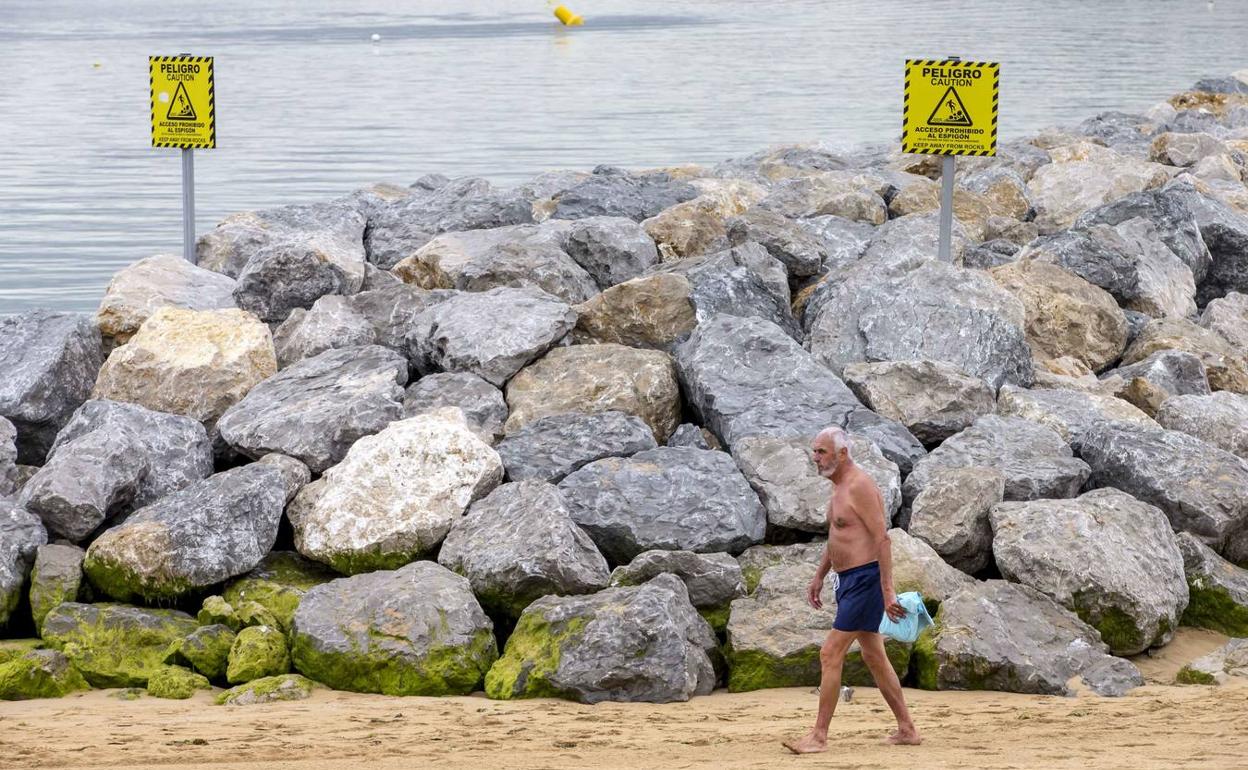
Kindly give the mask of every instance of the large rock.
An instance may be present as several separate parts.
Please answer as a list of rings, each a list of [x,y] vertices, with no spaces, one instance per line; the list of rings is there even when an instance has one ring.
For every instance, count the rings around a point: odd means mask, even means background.
[[[472,432],[459,409],[445,408],[393,423],[379,433],[361,439],[351,447],[342,462],[326,471],[322,478],[302,489],[286,511],[294,530],[295,545],[301,554],[346,574],[398,567],[432,552],[471,503],[487,494],[502,481],[503,467],[497,453]]]
[[[1114,655],[1131,655],[1169,642],[1189,598],[1181,554],[1165,515],[1158,509],[1115,489],[1096,489],[1073,500],[1000,503],[992,508],[993,555],[1003,577],[1041,591],[1096,628]]]
[[[1183,684],[1224,685],[1230,677],[1248,677],[1248,639],[1237,638],[1231,640],[1225,645],[1183,667],[1176,676],[1176,683]]]
[[[938,444],[950,436],[968,427],[982,415],[992,413],[995,407],[994,389],[979,378],[965,374],[952,365],[936,361],[919,360],[848,364],[842,373],[846,383],[862,403],[876,413],[898,421],[926,445]]]
[[[741,566],[736,558],[724,553],[700,554],[688,551],[651,550],[641,553],[628,564],[617,568],[610,574],[611,586],[640,585],[661,574],[667,573],[678,576],[686,586],[690,601],[717,630],[726,624],[729,605],[732,600],[746,594]]]
[[[75,542],[83,540],[109,518],[142,507],[213,473],[213,448],[203,425],[192,418],[158,412],[139,405],[105,400],[85,401],[61,431],[44,466],[35,473],[22,489],[21,500],[28,510],[39,515],[54,534]]]
[[[1236,393],[1248,394],[1248,351],[1231,347],[1220,336],[1185,319],[1172,318],[1168,319],[1157,319],[1149,323],[1127,350],[1122,359],[1124,366],[1139,362],[1160,351],[1167,350],[1178,350],[1199,355],[1207,373],[1209,385],[1212,390],[1227,390]]]
[[[293,552],[281,551],[271,551],[253,570],[229,583],[223,593],[223,599],[231,605],[240,607],[249,602],[256,602],[270,612],[284,631],[289,631],[293,622],[293,616],[306,592],[313,587],[335,579],[338,575],[317,562],[310,561]]]
[[[783,265],[757,243],[747,244],[705,255],[667,263],[651,272],[682,275],[688,279],[690,286],[689,300],[693,305],[697,322],[703,323],[720,314],[763,318],[780,326],[796,339],[801,337],[798,325],[791,312],[788,279]]]
[[[338,200],[326,203],[292,205],[268,210],[237,213],[226,218],[212,231],[200,237],[197,243],[197,264],[203,268],[237,278],[259,254],[303,250],[320,254],[321,261],[355,271],[358,264],[358,275],[362,278],[364,253],[363,244],[365,218],[349,201]]]
[[[328,244],[312,241],[295,240],[273,243],[257,249],[238,274],[233,296],[238,307],[253,313],[266,322],[283,322],[295,308],[310,308],[319,298],[328,295],[350,295],[362,290],[365,274],[361,231],[360,240],[345,248],[341,243]]]
[[[271,465],[256,463],[220,473],[193,484],[129,515],[124,522],[107,530],[89,546],[83,568],[92,583],[107,594],[122,601],[173,599],[193,590],[202,589],[253,569],[273,546],[286,499],[285,484],[281,471]]]
[[[216,705],[239,706],[262,704],[277,702],[302,700],[308,698],[317,686],[315,682],[299,674],[284,674],[271,677],[263,677],[244,684],[233,687],[218,694],[215,699]]]
[[[158,308],[169,306],[193,310],[231,309],[236,306],[233,296],[235,281],[228,276],[198,267],[178,256],[160,255],[138,261],[117,272],[110,281],[94,318],[102,334],[120,344],[125,343]]]
[[[1054,430],[1066,441],[1074,441],[1100,421],[1116,421],[1148,427],[1157,427],[1156,423],[1143,412],[1124,400],[1098,393],[1069,390],[1047,389],[1025,390],[1005,385],[998,395],[997,412],[1002,416],[1022,418]]]
[[[588,596],[542,598],[530,605],[521,617],[501,657],[486,676],[486,695],[495,699],[558,697],[588,703],[608,701],[657,702],[685,701],[695,695],[709,695],[715,685],[716,673],[711,657],[717,654],[715,634],[689,601],[685,585],[675,575],[661,575],[638,587],[610,588]]]
[[[1203,238],[1196,215],[1185,196],[1175,194],[1168,190],[1151,190],[1132,194],[1091,210],[1081,215],[1075,225],[1077,229],[1087,229],[1097,225],[1116,226],[1133,219],[1140,218],[1150,222],[1163,243],[1191,269],[1195,282],[1200,283],[1205,279],[1212,261],[1210,251]]]
[[[1165,188],[1161,194],[1178,200],[1191,211],[1211,258],[1207,273],[1198,282],[1197,304],[1202,306],[1231,292],[1248,292],[1248,214],[1233,208],[1222,201],[1206,187],[1202,191],[1186,181],[1176,181]]]
[[[11,422],[0,416],[0,496],[9,496],[18,491],[25,482],[16,463],[17,457],[17,431]]]
[[[61,603],[77,601],[82,587],[84,550],[74,546],[52,544],[38,546],[31,575],[30,597],[31,613],[36,630],[40,630],[47,613]]]
[[[912,502],[908,533],[928,544],[949,564],[968,574],[980,572],[991,564],[993,536],[989,515],[992,507],[1004,499],[1005,475],[997,469],[980,467],[947,468],[936,472]]]
[[[1068,682],[1076,676],[1097,695],[1119,696],[1144,682],[1141,673],[1131,662],[1111,656],[1096,630],[1035,589],[997,580],[967,585],[941,603],[934,627],[921,635],[915,646],[913,663],[920,689],[987,690],[1052,695],[1073,695]]]
[[[1217,333],[1231,346],[1243,350],[1248,350],[1248,294],[1232,292],[1223,297],[1213,300],[1205,308],[1199,320],[1200,325]]]
[[[174,642],[189,635],[199,627],[194,619],[182,612],[164,609],[151,609],[109,604],[85,604],[65,602],[52,609],[45,618],[42,631],[44,641],[48,646],[63,652],[93,687],[141,687],[146,685],[148,678],[162,667],[167,648]]]
[[[697,188],[686,182],[673,179],[669,174],[661,172],[634,175],[616,168],[599,165],[589,177],[558,195],[553,219],[579,219],[602,216],[625,217],[640,222],[674,205],[697,197],[699,193]]]
[[[374,344],[377,339],[377,332],[372,323],[355,309],[349,298],[338,295],[327,295],[317,300],[309,310],[295,309],[273,332],[274,347],[279,368],[285,368],[299,361],[316,355],[330,349]]]
[[[555,348],[511,379],[506,388],[506,398],[511,411],[504,429],[509,434],[543,417],[569,413],[591,414],[609,411],[618,411],[637,416],[645,421],[658,441],[665,441],[680,422],[680,394],[671,357],[660,351],[632,349],[619,344],[596,344]]]
[[[536,289],[496,288],[485,292],[460,294],[428,309],[413,320],[407,337],[413,367],[423,374],[438,371],[474,373],[499,388],[529,363],[553,347],[576,324],[576,313],[559,299]]]
[[[560,239],[561,248],[594,279],[600,289],[605,289],[638,277],[660,261],[656,245],[641,225],[626,217],[587,217],[570,222],[551,220],[547,226],[554,228]]]
[[[727,627],[726,657],[729,670],[728,689],[737,692],[779,687],[812,686],[819,684],[821,671],[819,651],[831,630],[836,611],[835,579],[828,579],[821,594],[824,608],[817,610],[806,603],[806,590],[818,566],[818,558],[807,561],[787,560],[763,569],[758,585],[751,595],[733,600]],[[868,687],[873,681],[856,640],[851,646],[842,673],[842,684]],[[888,639],[885,643],[890,662],[900,677],[905,677],[911,646]]]
[[[864,434],[877,444],[887,458],[897,464],[903,474],[909,472],[913,462],[924,453],[921,444],[900,424],[866,410],[840,379],[792,340],[780,327],[763,320],[721,315],[702,325],[675,350],[675,360],[685,396],[699,418],[728,448],[747,436],[801,437],[811,435],[826,427],[836,426]]]
[[[536,420],[508,435],[496,448],[502,460],[509,479],[513,481],[533,480],[557,483],[570,473],[593,461],[614,456],[625,457],[658,447],[652,431],[641,418],[616,411],[592,414],[557,414]]]
[[[965,585],[977,582],[972,577],[947,563],[928,543],[898,527],[888,531],[893,559],[893,577],[895,590],[899,593],[914,591],[921,593],[930,612],[934,614],[938,610],[939,604]]]
[[[417,250],[439,233],[495,228],[530,223],[534,220],[531,201],[518,192],[498,189],[485,179],[469,177],[452,180],[440,175],[429,175],[417,181],[412,187],[400,189],[377,187],[356,194],[367,214],[367,227],[363,239],[369,263],[388,269]]]
[[[810,327],[807,344],[812,354],[837,373],[853,362],[925,359],[946,362],[999,388],[1006,381],[1027,386],[1033,381],[1032,355],[1024,334],[1025,312],[1023,304],[983,273],[930,260],[907,272],[866,282],[847,281],[839,285],[825,301]]]
[[[17,428],[18,463],[41,464],[57,433],[71,415],[89,396],[102,360],[101,340],[98,330],[88,317],[78,314],[38,310],[0,319],[0,369],[5,375],[0,383],[0,414]]]
[[[1167,165],[1181,167],[1193,166],[1206,157],[1227,153],[1227,146],[1215,137],[1208,134],[1199,132],[1193,133],[1166,132],[1158,135],[1153,139],[1150,155],[1150,160]]]
[[[1018,259],[1051,263],[1110,293],[1123,307],[1157,317],[1182,317],[1194,314],[1196,285],[1190,268],[1164,241],[1161,233],[1148,219],[1134,218],[1116,225],[1092,224],[1038,239],[1019,251]]]
[[[228,668],[229,654],[236,637],[236,633],[224,624],[202,625],[187,636],[171,642],[164,659],[166,664],[189,666],[208,679],[219,680],[224,677]]]
[[[1248,563],[1248,462],[1184,433],[1104,422],[1097,424],[1075,441],[1075,448],[1092,469],[1088,488],[1113,487],[1160,508],[1169,518],[1174,529],[1191,532],[1231,561]]]
[[[578,317],[573,336],[578,343],[616,343],[637,348],[668,349],[692,330],[698,323],[692,282],[685,275],[669,273],[657,273],[636,278],[608,288],[588,301],[574,307]]]
[[[1029,500],[1047,498],[1067,498],[1076,496],[1090,474],[1088,464],[1074,457],[1070,446],[1053,430],[1019,418],[987,415],[977,420],[972,426],[950,438],[918,462],[903,486],[906,500],[914,500],[937,474],[947,468],[982,467],[999,469],[1005,476],[1004,500]]]
[[[229,683],[235,685],[270,676],[278,676],[289,672],[291,662],[285,634],[279,629],[265,625],[245,627],[237,635],[230,649],[226,674],[226,678]]]
[[[768,523],[772,526],[824,534],[829,530],[828,507],[836,484],[819,474],[810,448],[814,435],[802,437],[749,436],[735,443],[731,454],[744,476],[757,493],[766,511]],[[853,461],[871,477],[880,491],[883,502],[885,522],[891,523],[902,503],[900,474],[895,463],[888,461],[870,439],[860,436],[851,436],[849,450]]]
[[[727,454],[713,451],[664,447],[639,453],[630,458],[609,458],[596,461],[568,475],[559,485],[575,522],[585,529],[612,564],[625,564],[641,552],[652,549],[689,550],[697,552],[740,551],[763,540],[767,517],[758,497]]]
[[[465,372],[449,372],[426,375],[407,387],[403,400],[403,416],[407,418],[448,406],[458,407],[472,426],[492,441],[503,434],[503,426],[508,415],[508,408],[501,390],[477,375]]]
[[[1040,167],[1028,182],[1038,225],[1050,232],[1070,227],[1079,215],[1090,209],[1133,193],[1159,187],[1169,180],[1168,174],[1161,165],[1123,156],[1107,148],[1086,143],[1052,151],[1054,162]]]
[[[408,351],[407,336],[414,319],[427,309],[458,294],[455,290],[426,290],[400,283],[376,289],[363,291],[344,299],[352,309],[372,324],[376,337],[375,342],[405,355]]]
[[[0,498],[0,627],[4,626],[12,617],[19,603],[31,568],[36,558],[38,548],[47,543],[47,534],[39,518],[22,509],[9,499]]]
[[[241,454],[257,459],[271,452],[286,454],[305,463],[314,473],[320,473],[339,462],[358,438],[376,433],[401,416],[403,391],[409,373],[406,358],[384,347],[371,345],[329,350],[302,361],[261,382],[222,415],[216,426],[223,440]]]
[[[1248,637],[1248,571],[1223,559],[1196,537],[1187,532],[1179,532],[1176,539],[1184,560],[1184,567],[1189,593],[1189,602],[1180,620],[1182,625],[1209,628],[1233,637]]]
[[[835,270],[851,265],[859,259],[867,248],[875,231],[875,227],[867,223],[854,221],[831,215],[827,215],[805,219],[797,220],[797,224],[817,238],[822,245],[825,254],[823,268],[829,270]]]
[[[472,594],[468,580],[430,561],[417,561],[394,571],[380,571],[339,579],[310,589],[295,614],[292,636],[292,658],[296,670],[335,689],[396,695],[466,695],[477,689],[498,654],[491,621]]]
[[[88,683],[63,653],[53,650],[33,650],[0,665],[0,700],[17,700],[39,698],[60,698],[72,692],[89,689]]]
[[[1206,396],[1189,395],[1172,397],[1166,400],[1156,414],[1157,423],[1166,428],[1186,433],[1248,460],[1248,396],[1223,391]]]
[[[531,288],[557,297],[570,304],[584,302],[600,290],[591,275],[563,250],[559,234],[549,228],[531,225],[447,233],[439,236],[394,266],[393,271],[402,281],[428,289],[455,289],[472,292],[481,292],[498,287]]]
[[[877,190],[872,189],[865,179],[858,179],[834,172],[782,180],[773,186],[766,197],[758,203],[758,208],[791,218],[805,218],[826,215],[833,215],[878,226],[888,218],[887,206]]]
[[[474,594],[486,610],[516,618],[532,602],[549,594],[567,595],[591,593],[605,587],[609,580],[607,563],[590,538],[571,518],[570,512],[557,488],[541,481],[524,481],[503,485],[472,505],[467,515],[455,522],[443,543],[437,561],[450,570],[468,578]]]
[[[1200,356],[1192,353],[1175,350],[1161,350],[1138,362],[1105,372],[1101,377],[1105,382],[1121,382],[1116,391],[1117,396],[1131,403],[1150,416],[1155,414],[1164,402],[1173,395],[1207,395],[1211,393],[1206,370]]]
[[[193,417],[211,427],[225,410],[239,400],[255,385],[278,371],[270,330],[249,313],[238,310],[194,311],[163,307],[154,313],[127,344],[114,350],[100,370],[91,398],[133,402],[154,410]]]
[[[1124,315],[1110,294],[1060,267],[1039,261],[1025,260],[994,268],[991,272],[993,279],[1023,303],[1026,315],[1026,337],[1035,358],[1044,361],[1072,355],[1096,372],[1117,361],[1126,347],[1128,327]]]
[[[817,274],[821,269],[829,252],[823,240],[797,222],[779,214],[762,209],[755,208],[727,221],[726,226],[728,240],[736,247],[751,242],[761,244],[770,255],[783,264],[789,275],[796,278],[809,277]]]
[[[937,259],[939,247],[939,234],[940,230],[938,213],[908,215],[889,220],[876,230],[863,254],[863,260],[869,263],[879,262],[890,265],[916,265],[922,262]],[[970,240],[963,225],[955,218],[952,228],[950,261],[959,264]]]

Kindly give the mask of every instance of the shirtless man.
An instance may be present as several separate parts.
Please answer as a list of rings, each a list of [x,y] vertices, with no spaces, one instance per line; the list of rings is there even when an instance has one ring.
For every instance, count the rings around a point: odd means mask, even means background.
[[[799,754],[821,752],[827,749],[827,732],[837,704],[841,684],[842,666],[852,642],[858,639],[862,657],[897,721],[898,729],[886,739],[887,743],[917,745],[921,740],[907,708],[898,679],[886,655],[883,638],[877,631],[885,611],[895,621],[905,616],[906,610],[897,603],[892,580],[891,542],[885,522],[882,497],[873,480],[855,464],[849,454],[847,434],[837,427],[823,430],[812,443],[813,455],[820,474],[836,485],[828,509],[829,535],[821,563],[808,588],[807,601],[816,609],[823,608],[820,595],[827,573],[835,568],[839,580],[836,592],[837,610],[833,627],[819,653],[822,668],[817,719],[812,730],[800,739],[783,743],[789,750]]]

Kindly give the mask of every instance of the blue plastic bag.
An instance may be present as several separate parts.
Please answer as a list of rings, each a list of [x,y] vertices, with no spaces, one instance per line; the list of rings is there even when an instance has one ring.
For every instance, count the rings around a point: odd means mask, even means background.
[[[881,621],[879,628],[879,633],[901,642],[908,643],[914,643],[922,630],[933,622],[920,594],[916,592],[906,592],[897,596],[897,601],[906,611],[905,617],[898,621],[891,620],[886,612]]]

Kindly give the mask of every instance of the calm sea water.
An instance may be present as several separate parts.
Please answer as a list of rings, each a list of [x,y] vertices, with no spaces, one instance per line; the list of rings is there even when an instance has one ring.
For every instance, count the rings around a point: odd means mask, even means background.
[[[341,0],[0,0],[0,314],[36,307],[94,309],[112,272],[138,258],[181,249],[178,151],[149,147],[147,55],[186,52],[215,56],[220,149],[196,153],[198,228],[201,234],[230,212],[328,198],[375,181],[409,182],[423,174],[480,175],[505,184],[554,168],[589,168],[600,163],[639,167],[688,162],[711,163],[778,143],[821,141],[840,146],[897,136],[903,58],[959,55],[1002,62],[1002,134],[1005,139],[1109,109],[1141,110],[1202,78],[1248,67],[1248,1],[1232,0],[839,0],[564,0],[588,20],[584,28],[560,29],[546,0],[427,1]]]

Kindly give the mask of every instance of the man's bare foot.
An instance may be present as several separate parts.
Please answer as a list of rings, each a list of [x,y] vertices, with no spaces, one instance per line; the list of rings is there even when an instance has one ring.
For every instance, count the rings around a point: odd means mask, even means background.
[[[813,732],[808,734],[801,739],[783,742],[783,745],[794,754],[802,754],[817,753],[826,751],[826,738],[820,739]]]
[[[916,730],[912,729],[908,730],[899,730],[892,733],[885,739],[884,743],[891,745],[920,745],[922,740],[920,736]]]

